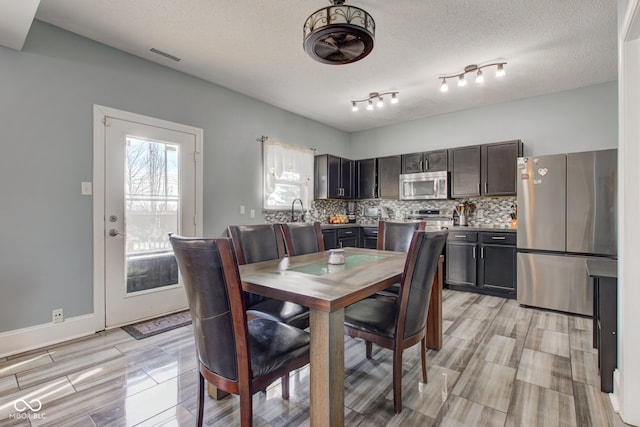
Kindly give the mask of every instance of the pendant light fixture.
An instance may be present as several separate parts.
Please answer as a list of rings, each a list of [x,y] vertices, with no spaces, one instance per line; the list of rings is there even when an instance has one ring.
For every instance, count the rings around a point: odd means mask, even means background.
[[[495,78],[500,78],[505,76],[504,66],[507,62],[499,62],[497,63],[492,63],[479,66],[474,64],[466,66],[462,72],[448,75],[443,75],[436,77],[441,81],[440,92],[448,92],[448,88],[447,79],[458,78],[458,87],[463,87],[467,85],[466,75],[470,73],[476,73],[475,82],[481,85],[484,81],[484,75],[482,69],[489,67],[496,66]]]
[[[375,30],[375,23],[372,17],[364,10],[356,7],[344,5],[345,0],[332,0],[330,6],[318,10],[308,17],[304,24],[303,29],[304,38],[303,47],[306,53],[315,60],[322,63],[336,65],[347,64],[361,60],[371,52],[374,46]]]

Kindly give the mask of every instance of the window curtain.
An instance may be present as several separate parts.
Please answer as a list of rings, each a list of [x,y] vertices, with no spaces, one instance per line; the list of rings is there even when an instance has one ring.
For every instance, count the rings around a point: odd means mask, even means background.
[[[302,199],[305,209],[309,209],[313,199],[314,185],[313,181],[314,171],[314,153],[311,149],[284,144],[276,141],[263,141],[263,170],[264,192],[263,209],[268,210],[280,210],[291,209],[292,203],[296,198]]]

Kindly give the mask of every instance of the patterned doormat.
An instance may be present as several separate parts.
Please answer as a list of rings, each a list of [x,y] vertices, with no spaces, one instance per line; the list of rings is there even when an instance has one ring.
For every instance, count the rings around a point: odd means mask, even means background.
[[[192,320],[189,310],[176,313],[121,327],[121,328],[137,340],[143,339],[155,335],[165,332],[190,324]]]

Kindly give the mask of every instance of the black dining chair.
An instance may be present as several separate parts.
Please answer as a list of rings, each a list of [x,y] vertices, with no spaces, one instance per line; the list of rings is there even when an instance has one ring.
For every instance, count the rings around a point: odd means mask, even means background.
[[[277,379],[282,378],[282,399],[289,399],[289,372],[309,364],[309,334],[292,326],[262,318],[247,320],[243,293],[236,259],[230,238],[207,239],[183,237],[172,235],[170,239],[186,291],[193,323],[193,329],[199,365],[198,407],[197,426],[203,426],[205,379],[221,391],[240,395],[240,418],[242,426],[252,426],[252,395],[258,391],[266,390],[267,386]]]
[[[408,252],[413,236],[414,231],[419,230],[424,230],[426,225],[424,221],[414,222],[399,222],[379,221],[378,226],[377,249],[401,252]],[[375,294],[375,296],[384,296],[396,297],[399,293],[399,284],[395,284]]]
[[[284,257],[284,243],[281,226],[277,224],[259,224],[255,225],[228,225],[228,231],[232,241],[239,265],[249,264],[269,260],[280,259]],[[292,302],[278,300],[251,293],[245,292],[245,300],[248,316],[264,318],[285,323],[304,329],[309,326],[309,312],[308,308]]]
[[[281,224],[287,253],[291,256],[302,255],[310,253],[323,252],[325,249],[320,222],[313,223],[285,223]]]
[[[345,308],[345,335],[364,339],[366,346],[366,358],[372,358],[372,343],[393,351],[393,378],[394,412],[399,414],[402,409],[401,385],[402,375],[402,359],[403,351],[420,342],[421,348],[422,380],[427,383],[426,352],[426,326],[429,301],[439,258],[445,244],[448,232],[444,231],[429,233],[415,230],[409,249],[402,276],[400,291],[398,298],[389,299],[367,298]]]

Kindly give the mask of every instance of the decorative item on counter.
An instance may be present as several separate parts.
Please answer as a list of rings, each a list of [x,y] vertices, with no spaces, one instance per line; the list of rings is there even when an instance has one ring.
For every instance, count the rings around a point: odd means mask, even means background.
[[[345,224],[349,223],[349,220],[347,216],[341,215],[335,215],[337,216],[329,217],[328,222],[331,224]]]
[[[345,263],[345,254],[344,249],[331,249],[329,252],[328,260],[328,264],[335,265],[340,265]]]
[[[517,213],[517,206],[518,205],[515,204],[511,205],[511,209],[510,218],[511,216],[510,227],[513,228],[517,228],[518,224]]]
[[[474,212],[476,208],[475,204],[469,201],[464,201],[466,202],[460,204],[454,208],[459,217],[459,221],[458,225],[463,226],[467,226],[467,219],[470,214]]]

